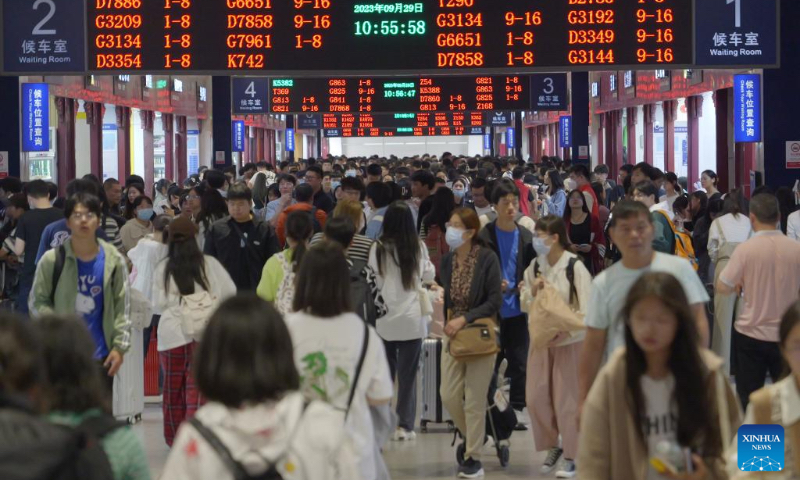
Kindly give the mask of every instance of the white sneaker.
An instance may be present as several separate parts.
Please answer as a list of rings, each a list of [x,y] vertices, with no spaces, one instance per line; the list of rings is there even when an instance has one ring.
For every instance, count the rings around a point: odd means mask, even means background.
[[[518,424],[527,425],[529,424],[529,420],[527,416],[524,414],[523,410],[516,410],[515,408],[515,412]]]
[[[391,441],[409,441],[416,440],[416,433],[413,431],[408,431],[401,428],[397,428],[392,437]]]
[[[540,468],[540,473],[545,474],[549,474],[556,467],[557,463],[563,452],[562,448],[556,447],[551,448],[543,464]]]
[[[564,463],[562,468],[556,472],[556,478],[574,478],[576,475],[576,466],[574,461],[572,460],[565,459]]]

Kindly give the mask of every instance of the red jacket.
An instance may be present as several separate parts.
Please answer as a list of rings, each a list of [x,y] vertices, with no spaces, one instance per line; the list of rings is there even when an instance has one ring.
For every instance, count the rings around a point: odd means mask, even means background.
[[[520,210],[523,215],[529,216],[530,212],[529,200],[530,189],[524,184],[522,180],[514,180],[514,182],[518,188],[520,193]]]
[[[590,184],[586,184],[578,188],[581,192],[590,194],[593,200],[592,205],[591,212],[593,216],[599,219],[599,204],[598,199],[593,189]]]

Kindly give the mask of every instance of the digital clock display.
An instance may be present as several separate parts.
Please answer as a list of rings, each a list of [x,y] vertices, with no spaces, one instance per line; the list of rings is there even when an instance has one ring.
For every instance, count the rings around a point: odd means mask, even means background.
[[[424,128],[463,127],[463,128],[488,126],[492,123],[485,117],[490,114],[483,112],[442,112],[438,113],[410,113],[376,114],[359,113],[353,114],[322,114],[322,125],[324,129],[361,129],[384,128]]]
[[[531,76],[518,75],[463,76],[379,77],[320,77],[283,79],[273,78],[268,80],[268,98],[260,100],[269,105],[269,112],[285,114],[298,113],[338,113],[343,114],[413,112],[433,113],[442,112],[471,112],[531,110]]]
[[[423,73],[463,71],[469,73],[573,69],[598,69],[617,70],[646,65],[691,65],[693,61],[692,0],[298,0],[87,0],[88,68],[91,72],[115,71],[146,72],[189,71],[213,73],[278,71],[287,74],[326,72],[348,72]]]

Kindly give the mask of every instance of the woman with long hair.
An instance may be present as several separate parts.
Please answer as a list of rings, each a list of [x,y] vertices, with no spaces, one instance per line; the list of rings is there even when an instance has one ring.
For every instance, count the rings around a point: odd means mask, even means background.
[[[452,183],[452,193],[454,197],[455,204],[459,207],[465,206],[465,198],[470,186],[469,182],[466,177],[462,176],[458,176]]]
[[[685,293],[677,279],[668,273],[646,273],[631,288],[622,312],[625,325],[625,348],[616,351],[597,377],[583,406],[578,457],[581,477],[600,480],[681,478],[694,480],[727,478],[724,450],[735,435],[740,423],[739,404],[722,369],[722,359],[700,346],[694,318]],[[667,464],[681,472],[680,477],[660,474],[655,468]]]
[[[667,172],[665,175],[664,190],[667,193],[659,198],[659,202],[668,202],[670,212],[674,212],[673,205],[676,199],[682,195],[682,188],[680,185],[679,180],[676,174],[672,172]]]
[[[561,330],[544,348],[530,347],[527,366],[526,395],[534,439],[538,450],[550,450],[540,470],[541,474],[548,474],[555,468],[562,453],[565,461],[563,467],[556,474],[556,478],[570,478],[575,475],[576,469],[575,461],[578,447],[578,407],[579,403],[578,360],[586,331]],[[576,255],[568,251],[570,246],[565,223],[561,217],[549,215],[537,221],[533,244],[538,256],[525,272],[525,286],[522,290],[521,301],[523,311],[529,312],[537,297],[546,286],[556,290],[563,301],[582,317],[588,309],[592,276]],[[562,441],[559,448],[559,435]]]
[[[294,292],[294,279],[313,234],[313,223],[309,212],[303,211],[294,211],[287,216],[286,227],[286,235],[287,249],[269,258],[264,266],[257,290],[258,296],[274,304],[280,313],[285,315],[291,311]]]
[[[251,189],[254,204],[253,211],[255,216],[262,219],[265,217],[265,210],[266,206],[269,201],[268,196],[267,174],[263,172],[257,172],[253,178],[252,183],[252,191]]]
[[[129,427],[119,425],[111,414],[110,399],[105,387],[97,361],[92,354],[96,347],[83,321],[70,317],[47,316],[36,320],[35,325],[42,342],[45,378],[43,393],[49,412],[48,419],[56,424],[78,429],[85,423],[118,425],[100,438],[100,443],[111,467],[114,480],[150,480],[150,474],[147,459],[138,436]]]
[[[273,467],[280,478],[310,480],[346,480],[358,477],[356,469],[356,456],[343,424],[343,413],[320,401],[307,402],[300,391],[300,377],[294,363],[292,340],[281,315],[268,303],[251,294],[231,298],[222,303],[210,320],[197,350],[194,372],[199,390],[208,403],[198,410],[195,418],[182,425],[162,473],[162,478],[174,480],[235,480],[239,478],[212,442],[218,441],[230,452],[232,459],[254,478],[279,478],[267,474]],[[192,448],[199,448],[204,454],[193,456],[186,453]]]
[[[557,170],[549,170],[544,177],[544,184],[548,187],[545,199],[548,214],[559,216],[563,216],[567,201],[566,200],[566,194],[563,181]]]
[[[447,228],[446,236],[450,251],[442,260],[440,276],[444,292],[444,304],[446,315],[445,331],[446,336],[442,348],[440,391],[443,405],[451,415],[455,425],[465,438],[464,445],[458,451],[464,451],[463,456],[457,455],[459,477],[474,478],[483,475],[481,456],[484,443],[486,424],[487,395],[494,370],[496,355],[480,356],[468,361],[457,360],[449,354],[449,342],[465,327],[479,319],[497,318],[503,302],[501,290],[502,277],[499,259],[492,249],[486,247],[478,237],[481,227],[479,218],[474,210],[460,207],[453,212]]]
[[[571,245],[569,250],[578,255],[592,275],[597,275],[604,269],[603,260],[605,253],[605,237],[598,217],[592,215],[586,200],[586,196],[576,189],[567,194],[567,203],[564,213],[564,217]]]
[[[715,199],[721,199],[722,195],[718,188],[718,176],[714,171],[710,170],[704,170],[701,175],[701,186],[706,192],[709,202]]]
[[[144,185],[137,183],[131,183],[133,184],[127,185],[123,193],[123,215],[126,221],[134,218],[136,214],[133,204],[136,199],[137,198],[145,195]]]
[[[769,474],[758,471],[761,463],[748,462],[752,468],[745,471],[739,468],[740,464],[747,462],[748,458],[738,459],[738,440],[731,442],[728,458],[732,460],[728,463],[728,472],[732,480],[744,480],[764,477],[779,480],[792,480],[800,478],[800,458],[797,452],[800,445],[797,445],[800,414],[800,353],[800,301],[793,304],[783,315],[779,328],[779,348],[785,364],[785,376],[781,379],[773,379],[772,384],[766,386],[750,395],[743,425],[781,425],[786,433],[782,447],[786,456],[780,474],[774,468]]]
[[[141,239],[152,232],[152,220],[154,216],[153,201],[148,197],[143,195],[136,198],[132,204],[132,209],[135,214],[135,218],[126,222],[120,230],[120,237],[124,253],[133,249]]]
[[[160,363],[164,372],[163,401],[164,435],[167,444],[172,446],[178,426],[186,419],[192,417],[202,401],[195,385],[195,380],[191,374],[192,357],[196,344],[183,330],[181,308],[185,304],[183,297],[191,295],[202,290],[207,292],[213,301],[221,301],[237,293],[233,281],[223,266],[216,259],[201,252],[196,241],[197,227],[188,219],[179,216],[168,227],[168,256],[157,265],[153,275],[153,300],[155,313],[161,314],[157,332]]]
[[[741,191],[736,189],[725,196],[722,210],[717,217],[713,220],[709,231],[708,252],[714,271],[713,277],[715,286],[719,275],[726,267],[735,249],[754,235],[749,217],[741,212]],[[740,302],[740,297],[735,294],[724,295],[716,292],[713,299],[714,305],[714,329],[712,335],[712,350],[725,361],[725,373],[730,373],[732,356],[731,351],[731,338],[733,325]],[[713,201],[713,205],[717,205],[718,201]]]
[[[295,363],[301,375],[303,392],[310,398],[324,400],[346,413],[346,427],[354,443],[361,479],[377,479],[385,469],[380,451],[387,438],[376,436],[371,408],[389,414],[389,404],[393,396],[393,388],[383,343],[375,330],[354,313],[351,303],[349,267],[341,247],[331,241],[324,241],[308,249],[297,273],[293,309],[285,318],[292,337]]]
[[[398,388],[397,414],[399,418],[398,427],[394,435],[393,440],[414,440],[416,436],[414,430],[416,423],[416,374],[421,353],[422,339],[427,336],[427,322],[421,308],[421,295],[428,295],[422,284],[434,282],[435,269],[428,257],[428,250],[418,237],[410,208],[404,201],[396,201],[389,206],[384,215],[382,234],[370,251],[369,265],[376,273],[377,284],[387,305],[388,314],[377,320],[377,332],[384,341],[392,380],[397,378]]]
[[[450,251],[445,240],[446,225],[456,207],[453,191],[446,187],[439,187],[432,196],[433,200],[429,213],[424,216],[422,220],[419,236],[425,244],[430,259],[434,266],[437,277],[439,271],[442,257]]]

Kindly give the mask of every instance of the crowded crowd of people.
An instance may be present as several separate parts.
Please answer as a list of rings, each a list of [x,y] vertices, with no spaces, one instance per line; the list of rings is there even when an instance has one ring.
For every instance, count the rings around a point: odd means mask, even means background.
[[[443,156],[387,159],[335,157],[200,170],[177,183],[165,178],[147,186],[140,176],[101,181],[90,174],[59,188],[42,180],[0,179],[2,294],[0,321],[0,478],[148,480],[151,476],[141,445],[129,427],[113,419],[114,381],[132,347],[146,352],[154,341],[160,366],[164,442],[171,448],[163,479],[390,479],[381,451],[388,441],[415,442],[420,421],[417,393],[424,341],[442,342],[437,396],[462,439],[456,450],[457,477],[483,477],[482,458],[494,395],[506,396],[518,431],[530,430],[537,450],[546,453],[539,472],[561,478],[660,480],[749,478],[737,468],[735,432],[741,423],[777,423],[789,430],[800,427],[800,195],[787,188],[725,191],[714,171],[702,171],[701,188],[689,188],[686,179],[644,163],[623,166],[614,181],[607,165],[590,168],[549,156],[529,163],[511,158]],[[800,466],[787,457],[783,478],[800,478]],[[800,450],[789,434],[786,452]],[[144,322],[133,318],[144,310],[151,313]]]

